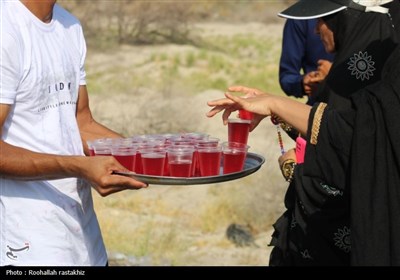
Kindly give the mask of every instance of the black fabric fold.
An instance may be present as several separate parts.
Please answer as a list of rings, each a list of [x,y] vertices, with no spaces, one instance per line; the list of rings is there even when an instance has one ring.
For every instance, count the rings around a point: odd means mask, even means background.
[[[385,70],[385,77],[383,81],[354,96],[353,103],[356,111],[354,135],[352,144],[350,178],[351,197],[352,255],[352,265],[396,265],[400,265],[400,243],[399,239],[400,233],[400,49],[397,50],[390,59],[390,63]]]

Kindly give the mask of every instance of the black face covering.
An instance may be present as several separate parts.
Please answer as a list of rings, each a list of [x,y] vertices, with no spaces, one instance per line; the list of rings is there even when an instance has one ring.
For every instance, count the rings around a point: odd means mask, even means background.
[[[326,16],[321,19],[327,24],[328,28],[332,31],[334,35],[334,40],[336,53],[342,49],[341,47],[344,43],[345,40],[348,36],[348,30],[355,21],[356,23],[358,16],[362,13],[358,12],[354,12],[354,10],[345,10],[345,11]]]
[[[339,19],[339,13],[334,13],[334,14],[326,16],[321,18],[326,24],[331,31],[335,34],[334,38],[335,40],[339,35],[340,35],[338,31],[339,27],[338,25]],[[335,47],[336,49],[340,49],[338,42],[335,41]]]
[[[351,94],[360,89],[381,79],[381,71],[388,57],[392,52],[398,43],[396,32],[393,27],[393,23],[389,15],[371,12],[367,13],[358,11],[353,9],[346,9],[335,14],[322,18],[334,34],[334,38],[336,53],[335,59],[331,69],[323,85],[320,87],[317,101],[327,102],[330,106],[337,108],[345,108],[350,106],[349,98]]]

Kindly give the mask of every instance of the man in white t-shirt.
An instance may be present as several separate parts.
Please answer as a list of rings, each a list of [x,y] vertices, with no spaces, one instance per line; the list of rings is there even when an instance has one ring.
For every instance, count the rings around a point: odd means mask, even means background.
[[[80,22],[68,12],[56,4],[56,0],[0,1],[0,136],[0,266],[48,265],[61,266],[79,265],[86,266],[103,266],[107,264],[107,256],[97,219],[93,207],[91,192],[92,185],[102,197],[126,189],[139,189],[148,185],[131,178],[111,174],[117,170],[126,170],[112,157],[85,157],[83,145],[87,140],[103,137],[121,137],[120,135],[101,125],[93,119],[90,111],[86,86],[84,64],[86,53],[86,46]]]

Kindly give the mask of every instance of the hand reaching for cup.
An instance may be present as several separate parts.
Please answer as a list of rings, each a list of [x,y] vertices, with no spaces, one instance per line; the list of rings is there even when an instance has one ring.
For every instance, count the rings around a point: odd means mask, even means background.
[[[213,107],[207,114],[208,117],[212,117],[219,113],[219,112],[224,111],[222,116],[225,126],[229,117],[232,112],[242,109],[252,112],[254,116],[251,124],[250,131],[254,130],[254,128],[258,126],[262,119],[271,114],[268,109],[261,100],[265,99],[269,97],[269,95],[257,89],[240,86],[234,86],[228,88],[229,92],[225,93],[226,98],[221,99],[207,102],[208,106]],[[239,97],[232,94],[234,92],[241,92],[246,95]]]
[[[306,135],[307,131],[308,119],[311,110],[311,106],[310,106],[289,98],[266,93],[263,92],[257,89],[239,86],[228,87],[229,92],[225,93],[225,98],[220,99],[207,102],[208,106],[213,107],[206,115],[211,118],[223,110],[222,118],[225,125],[228,123],[228,119],[232,112],[242,109],[254,113],[254,117],[250,126],[250,132],[256,128],[262,119],[273,114],[282,119],[283,121],[297,129],[302,135]],[[245,96],[239,97],[232,94],[232,92],[240,92],[245,93]]]

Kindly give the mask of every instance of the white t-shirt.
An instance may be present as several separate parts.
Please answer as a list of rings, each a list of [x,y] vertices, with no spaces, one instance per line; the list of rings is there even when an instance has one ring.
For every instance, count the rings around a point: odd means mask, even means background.
[[[82,144],[76,118],[76,107],[79,85],[85,85],[85,77],[84,62],[86,54],[86,46],[80,23],[76,18],[56,4],[54,9],[52,22],[46,24],[39,20],[19,1],[0,1],[0,103],[11,105],[11,110],[3,128],[2,139],[7,143],[34,151],[62,155],[83,155]],[[0,177],[0,266],[11,265],[53,265],[58,266],[85,265],[104,266],[108,260],[96,216],[94,212],[90,186],[85,181],[75,178],[45,181],[25,181],[11,180]]]

